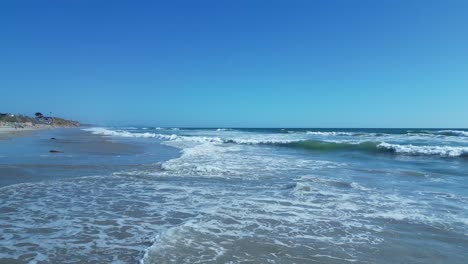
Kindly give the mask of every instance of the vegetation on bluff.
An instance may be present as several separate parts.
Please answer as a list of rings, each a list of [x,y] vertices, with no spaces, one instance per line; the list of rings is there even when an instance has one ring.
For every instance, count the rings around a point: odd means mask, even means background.
[[[47,125],[58,127],[73,127],[80,126],[80,123],[76,121],[68,120],[62,118],[56,117],[48,117],[43,115],[39,112],[36,112],[33,118],[25,115],[19,115],[7,113],[0,113],[0,123],[5,125],[24,126]]]

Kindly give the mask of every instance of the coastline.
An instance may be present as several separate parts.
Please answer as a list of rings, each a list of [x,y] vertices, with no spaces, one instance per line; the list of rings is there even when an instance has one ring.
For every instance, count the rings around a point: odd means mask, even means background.
[[[439,155],[378,154],[354,149],[301,149],[271,146],[262,143],[309,139],[328,140],[370,139],[406,145],[419,143],[422,136],[434,145],[441,143],[441,137],[426,133],[409,134],[405,131],[382,135],[374,131],[346,134],[346,130],[320,131],[312,130],[285,134],[278,130],[254,132],[240,129],[234,132],[211,129],[131,128],[55,129],[38,131],[29,136],[13,138],[0,143],[0,226],[6,226],[0,233],[0,251],[7,252],[0,257],[0,262],[28,263],[45,261],[54,263],[79,262],[114,263],[192,263],[200,260],[217,263],[239,262],[255,258],[256,262],[316,262],[333,264],[355,262],[365,262],[387,264],[404,261],[414,263],[430,259],[437,263],[463,263],[466,258],[466,216],[465,212],[467,163],[458,159]],[[442,138],[447,146],[454,141],[468,148],[468,138],[458,131],[458,136],[449,135]],[[263,254],[265,252],[285,252],[281,255]],[[440,210],[440,205],[447,205],[451,211]],[[446,249],[443,253],[434,254],[440,248]],[[49,153],[52,148],[61,153]]]
[[[10,129],[2,129],[1,139],[7,140],[0,140],[0,187],[22,183],[48,181],[94,175],[110,175],[115,172],[137,168],[141,166],[150,166],[153,162],[164,161],[177,156],[179,152],[173,148],[157,144],[147,146],[138,142],[115,140],[111,138],[97,135],[81,130],[81,128],[44,126],[39,128],[30,128],[14,130]]]
[[[27,136],[31,134],[32,133],[43,130],[62,128],[71,128],[71,126],[62,126],[42,124],[35,124],[31,125],[31,124],[20,123],[14,124],[2,122],[0,122],[0,140],[10,139],[16,137],[23,136]]]
[[[68,120],[58,117],[47,117],[38,112],[35,115],[35,117],[31,117],[23,115],[8,114],[0,113],[0,140],[4,139],[8,139],[19,136],[28,135],[33,132],[40,130],[60,128],[79,127],[81,126],[80,122]]]
[[[47,129],[52,129],[56,127],[54,127],[43,125],[39,125],[41,126],[21,127],[4,126],[0,126],[0,140],[10,139],[10,138],[22,136],[26,136],[36,131]]]

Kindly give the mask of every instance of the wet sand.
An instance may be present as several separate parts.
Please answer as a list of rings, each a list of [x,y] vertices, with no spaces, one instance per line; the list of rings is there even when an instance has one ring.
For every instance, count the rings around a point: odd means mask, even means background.
[[[36,131],[21,131],[17,133],[4,133],[6,140],[0,141],[0,187],[20,183],[94,175],[122,170],[126,170],[139,165],[143,162],[149,163],[160,158],[146,152],[145,147],[141,145],[116,142],[109,138],[91,134],[76,128],[57,129]]]
[[[37,131],[43,129],[43,128],[30,127],[24,128],[4,127],[0,127],[0,140],[10,139],[11,138],[19,136],[26,136],[35,131]]]

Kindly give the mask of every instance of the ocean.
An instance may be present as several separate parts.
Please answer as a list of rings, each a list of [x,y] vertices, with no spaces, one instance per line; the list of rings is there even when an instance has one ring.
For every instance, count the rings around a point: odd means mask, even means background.
[[[0,263],[138,263],[145,264],[168,263],[466,263],[468,258],[468,129],[394,129],[190,128],[128,127],[87,127],[87,128],[40,132],[32,136],[0,142]],[[47,153],[51,148],[63,150],[62,154]]]

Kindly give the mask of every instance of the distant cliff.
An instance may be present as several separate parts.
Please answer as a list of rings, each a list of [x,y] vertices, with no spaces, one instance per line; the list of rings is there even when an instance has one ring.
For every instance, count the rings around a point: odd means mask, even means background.
[[[62,118],[56,117],[51,117],[45,116],[38,112],[34,117],[30,117],[25,115],[19,115],[8,113],[0,113],[0,126],[28,127],[42,126],[59,127],[75,127],[80,126],[80,123],[76,121],[68,120]]]

